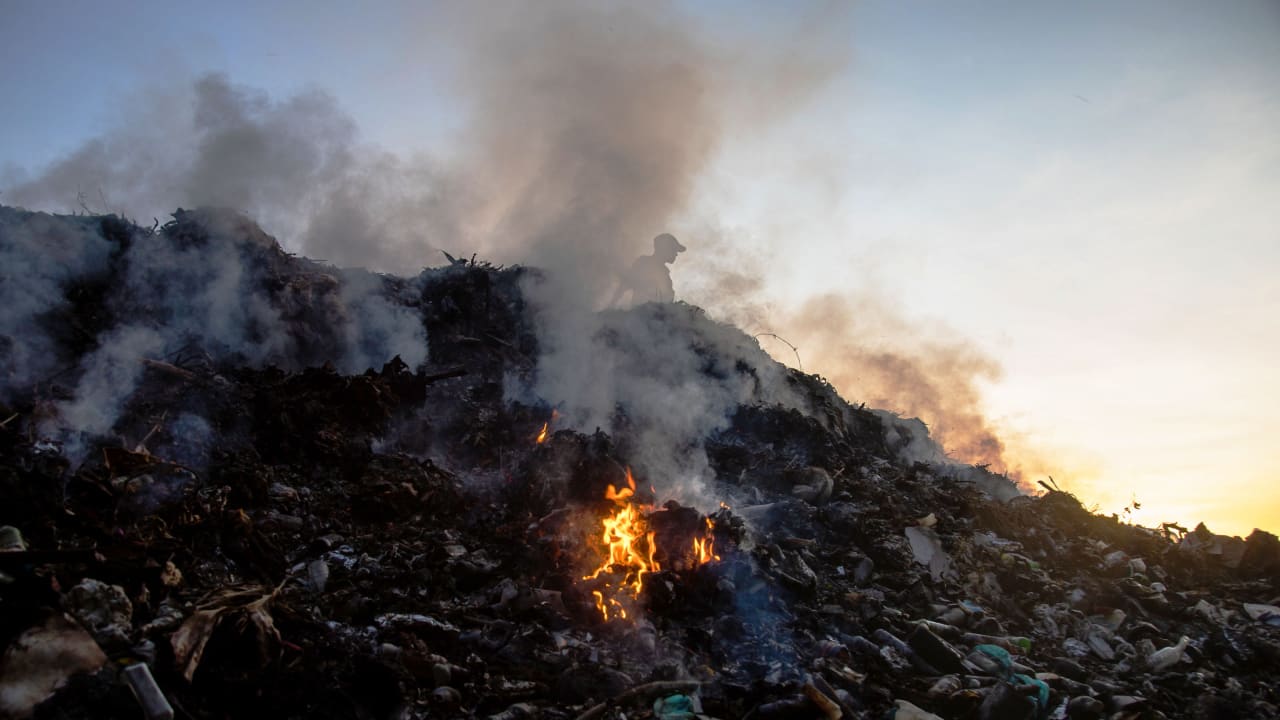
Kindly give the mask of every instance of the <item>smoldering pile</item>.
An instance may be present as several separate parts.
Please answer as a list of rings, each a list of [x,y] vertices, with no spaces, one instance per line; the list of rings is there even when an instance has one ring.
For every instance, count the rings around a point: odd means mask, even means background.
[[[0,254],[5,262],[0,423],[0,573],[3,712],[20,717],[138,717],[140,702],[151,717],[839,718],[1268,717],[1279,711],[1273,680],[1280,667],[1280,542],[1263,531],[1242,540],[1173,527],[1150,530],[1092,514],[1065,491],[1025,497],[980,468],[908,462],[925,438],[920,425],[848,404],[821,379],[774,364],[748,337],[685,304],[606,312],[588,346],[631,384],[612,406],[538,396],[536,377],[545,358],[526,291],[541,273],[459,260],[406,279],[338,269],[289,255],[249,220],[232,212],[195,210],[149,230],[112,217],[58,217],[2,208]],[[606,618],[598,603],[601,521],[634,497],[652,534],[631,614]],[[585,385],[612,381],[596,371],[581,375]],[[706,410],[657,420],[683,406]]]

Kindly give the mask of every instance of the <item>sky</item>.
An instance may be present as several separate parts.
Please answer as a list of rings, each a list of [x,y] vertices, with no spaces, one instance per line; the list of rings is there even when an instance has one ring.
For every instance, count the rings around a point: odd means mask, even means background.
[[[892,342],[897,331],[967,347],[999,367],[976,375],[983,413],[1021,463],[1075,491],[1087,505],[1151,526],[1169,520],[1242,535],[1257,527],[1280,531],[1280,280],[1280,4],[1266,0],[1221,2],[885,2],[855,3],[676,2],[669,12],[750,78],[717,95],[722,125],[712,158],[700,168],[690,199],[668,228],[691,249],[672,267],[677,293],[716,312],[719,296],[703,282],[731,250],[734,263],[756,268],[758,304],[785,310],[823,293],[849,297],[894,319],[864,327],[867,343]],[[352,119],[362,141],[402,157],[463,155],[473,117],[458,82],[450,7],[421,3],[301,3],[79,2],[0,1],[0,192],[31,178],[113,126],[161,134],[186,97],[178,89],[210,71],[279,99],[314,90],[324,92]],[[786,311],[763,316],[723,310],[753,331],[795,339],[804,368],[834,378],[847,398],[859,401],[859,378]],[[792,349],[762,343],[782,361],[793,362]],[[111,206],[113,189],[93,188],[88,194]],[[685,108],[663,108],[677,124]],[[775,64],[803,71],[769,73]]]

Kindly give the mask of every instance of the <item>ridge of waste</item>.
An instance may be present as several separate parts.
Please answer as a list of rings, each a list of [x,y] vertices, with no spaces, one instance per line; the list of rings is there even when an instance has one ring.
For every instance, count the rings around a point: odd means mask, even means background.
[[[1092,513],[1070,492],[1023,495],[1007,479],[972,466],[916,461],[907,448],[928,441],[923,423],[847,403],[821,378],[776,364],[744,333],[680,302],[606,311],[613,324],[600,342],[632,354],[630,324],[656,327],[693,350],[699,383],[731,388],[732,408],[702,436],[687,438],[707,466],[698,492],[665,487],[626,406],[619,406],[611,431],[571,427],[559,408],[513,386],[533,387],[540,351],[535,312],[523,290],[541,271],[460,260],[405,278],[337,268],[288,254],[250,219],[229,210],[191,209],[149,229],[113,216],[58,216],[0,207],[0,260],[4,260],[0,367],[0,717],[79,718],[596,718],[1259,718],[1280,716],[1280,540],[1259,529],[1245,539],[1168,525],[1153,530]],[[622,510],[644,531],[637,536],[602,526]],[[635,541],[613,559],[597,546],[612,537]],[[627,593],[603,594],[611,573]]]

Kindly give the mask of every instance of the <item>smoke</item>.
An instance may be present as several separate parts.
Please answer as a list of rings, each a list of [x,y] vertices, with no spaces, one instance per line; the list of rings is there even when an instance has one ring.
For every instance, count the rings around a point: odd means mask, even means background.
[[[761,343],[777,360],[823,376],[848,400],[877,409],[903,459],[911,462],[976,464],[1008,476],[1026,488],[1029,476],[1047,474],[1051,469],[1040,453],[1023,441],[1010,448],[1005,432],[996,428],[984,409],[982,384],[998,382],[1003,372],[999,362],[942,324],[907,318],[895,302],[876,290],[850,290],[812,295],[797,305],[774,302],[767,268],[776,258],[748,257],[736,250],[729,234],[708,226],[702,229],[709,246],[707,256],[699,256],[696,275],[682,277],[685,295],[757,336]]]
[[[1004,458],[1005,447],[983,415],[980,382],[998,380],[1001,371],[998,363],[962,339],[951,337],[942,329],[914,327],[878,300],[870,297],[851,298],[828,294],[814,297],[782,320],[789,338],[813,358],[813,368],[860,403],[927,420],[933,437],[954,460],[975,464],[988,464],[995,473],[1009,470]]]
[[[491,254],[521,253],[547,272],[524,288],[535,309],[541,351],[533,393],[559,405],[569,427],[615,429],[615,414],[621,407],[638,442],[633,460],[647,464],[648,480],[667,491],[696,480],[707,464],[686,446],[724,418],[727,398],[705,396],[723,391],[701,375],[686,338],[673,336],[656,317],[595,312],[623,265],[688,204],[697,177],[712,157],[721,125],[714,58],[689,28],[671,13],[641,6],[612,8],[583,3],[558,5],[538,13],[478,12],[465,20],[466,47],[480,50],[486,57],[465,56],[462,84],[477,90],[473,101],[487,112],[474,114],[472,178],[485,202],[474,210],[470,226]]]
[[[787,400],[774,367],[757,348],[744,346],[741,334],[715,326],[687,308],[640,307],[630,312],[597,312],[625,266],[690,206],[698,183],[725,137],[771,123],[840,64],[815,33],[806,48],[751,46],[752,64],[742,64],[740,51],[713,43],[697,22],[662,4],[622,5],[563,3],[528,11],[519,6],[473,5],[457,19],[461,59],[457,81],[471,104],[467,179],[468,197],[480,198],[459,224],[491,256],[521,258],[546,270],[524,287],[535,309],[541,350],[531,393],[558,405],[568,427],[624,429],[632,439],[632,457],[662,491],[696,494],[708,467],[700,440],[724,425],[738,402]],[[757,375],[715,366],[715,358],[733,360]]]
[[[72,428],[81,433],[103,435],[110,431],[143,371],[142,359],[160,351],[164,344],[158,333],[143,327],[124,327],[103,338],[101,347],[86,357],[82,364],[84,370],[73,399],[60,404],[58,423],[63,427]],[[76,445],[67,447],[67,453],[73,457],[81,457],[81,448]]]
[[[86,276],[105,267],[112,248],[110,243],[99,233],[96,223],[63,220],[44,215],[29,215],[0,210],[0,266],[4,267],[4,282],[0,284],[0,399],[6,399],[10,388],[28,386],[43,379],[56,365],[50,360],[57,357],[57,340],[45,319],[66,311],[70,307],[62,289],[74,279]]]
[[[434,211],[450,188],[447,178],[438,177],[426,158],[402,159],[361,142],[354,122],[331,96],[314,89],[279,101],[216,73],[197,78],[187,87],[148,92],[124,111],[124,120],[32,178],[9,177],[5,194],[8,202],[23,206],[68,211],[113,212],[136,218],[165,217],[176,207],[209,206],[241,209],[286,238],[286,242],[309,255],[343,265],[356,265],[373,269],[411,271],[421,266],[433,238],[456,234],[448,225],[450,214]]]
[[[343,265],[411,273],[435,255],[433,247],[475,252],[494,261],[527,263],[546,269],[524,288],[536,312],[541,353],[533,386],[510,392],[537,396],[564,408],[568,426],[611,428],[621,406],[633,431],[647,439],[646,457],[690,458],[682,443],[721,425],[741,386],[706,395],[703,354],[647,314],[597,313],[623,268],[658,233],[685,222],[700,180],[727,138],[748,142],[752,132],[780,122],[847,61],[841,41],[824,30],[842,23],[821,7],[796,23],[792,43],[760,43],[746,26],[709,28],[670,4],[559,3],[467,4],[431,10],[433,58],[433,72],[443,73],[464,120],[456,151],[445,157],[401,157],[362,141],[355,123],[331,96],[314,89],[279,100],[215,74],[198,78],[187,88],[153,93],[126,114],[128,119],[33,178],[9,183],[6,198],[26,205],[68,208],[79,202],[144,218],[178,206],[219,205],[243,209],[277,232],[291,249]],[[682,238],[703,260],[703,284],[687,295],[748,328],[774,331],[800,347],[806,370],[821,372],[849,397],[927,421],[933,437],[953,459],[1014,472],[1003,444],[982,412],[980,384],[999,378],[999,365],[959,338],[906,322],[885,302],[866,297],[821,295],[794,309],[768,305],[769,284],[757,263],[708,234]],[[242,350],[253,363],[290,354],[291,337],[278,332],[280,307],[245,293],[235,258],[213,257],[188,318],[205,337]],[[384,348],[413,346],[416,331],[394,304],[360,286],[377,280],[348,273],[340,299],[348,349],[368,348],[352,366],[375,359]],[[178,271],[192,259],[160,256],[153,270]],[[638,358],[619,355],[618,346],[642,350]],[[791,349],[770,346],[789,363]],[[52,264],[37,275],[62,272]]]
[[[273,239],[246,218],[231,211],[180,212],[175,222],[152,234],[111,217],[56,217],[0,207],[0,259],[19,272],[0,288],[0,400],[31,392],[62,397],[47,387],[51,382],[68,385],[70,392],[41,423],[41,433],[64,440],[69,458],[81,459],[86,440],[110,433],[142,376],[145,361],[204,351],[214,359],[258,367],[274,365],[293,370],[329,362],[344,372],[355,373],[383,364],[397,354],[413,367],[426,360],[426,333],[409,297],[394,297],[392,282],[365,271],[340,271],[287,257]]]

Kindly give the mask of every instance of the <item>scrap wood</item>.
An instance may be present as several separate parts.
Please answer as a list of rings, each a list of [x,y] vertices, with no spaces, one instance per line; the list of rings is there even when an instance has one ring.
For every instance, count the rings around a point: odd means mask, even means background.
[[[143,358],[141,361],[144,366],[179,378],[188,381],[195,382],[200,379],[196,374],[167,362],[147,358]]]
[[[636,700],[646,700],[656,695],[682,693],[689,693],[701,688],[702,683],[698,681],[656,681],[634,687],[621,693],[611,700],[597,704],[577,716],[576,720],[594,720],[602,716],[610,706]]]
[[[153,456],[143,448],[131,450],[120,447],[104,447],[102,451],[103,461],[107,469],[115,476],[128,475],[158,465],[169,465],[169,463]]]
[[[144,437],[138,442],[134,448],[134,452],[150,455],[150,453],[146,446],[153,436],[163,428],[163,424],[168,413],[166,412],[162,413],[160,418],[152,427]]]

